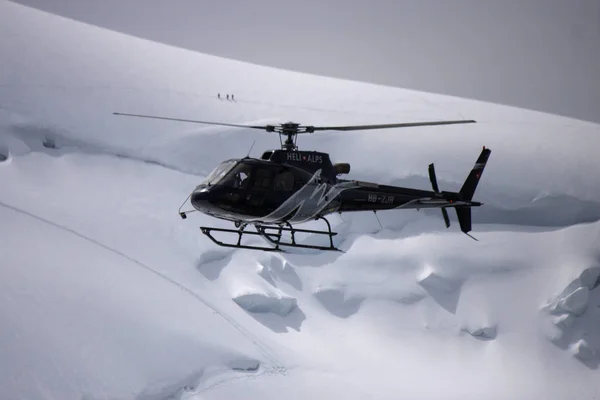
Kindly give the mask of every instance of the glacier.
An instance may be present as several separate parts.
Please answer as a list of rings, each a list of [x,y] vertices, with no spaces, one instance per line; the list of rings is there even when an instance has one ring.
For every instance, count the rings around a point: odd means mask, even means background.
[[[157,399],[286,398],[462,399],[479,398],[593,398],[600,395],[600,196],[598,152],[600,145],[600,125],[522,109],[447,96],[280,70],[192,52],[113,32],[6,1],[0,1],[0,285],[0,394],[7,399]],[[227,226],[197,212],[182,222],[176,210],[192,190],[221,160],[278,147],[278,138],[269,132],[115,117],[115,110],[245,124],[295,122],[320,125],[474,118],[478,124],[382,131],[321,133],[299,137],[299,148],[329,152],[333,160],[352,163],[352,178],[428,189],[427,164],[435,161],[441,190],[453,190],[461,185],[482,145],[494,150],[474,198],[486,205],[473,211],[474,241],[460,233],[456,223],[447,230],[438,212],[396,211],[378,212],[381,226],[372,213],[344,214],[331,218],[343,253],[309,252],[275,254],[218,248],[200,233],[199,225]],[[218,100],[217,93],[235,93],[235,101]]]

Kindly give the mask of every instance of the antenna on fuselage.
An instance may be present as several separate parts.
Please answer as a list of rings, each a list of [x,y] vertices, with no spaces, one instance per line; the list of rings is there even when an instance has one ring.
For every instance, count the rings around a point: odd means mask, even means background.
[[[253,148],[255,144],[256,140],[254,140],[246,156],[246,158],[249,158],[251,151]]]
[[[383,230],[383,227],[380,220],[379,219],[377,215],[377,210],[373,210],[373,214],[374,212],[375,217],[377,220],[381,229]]]

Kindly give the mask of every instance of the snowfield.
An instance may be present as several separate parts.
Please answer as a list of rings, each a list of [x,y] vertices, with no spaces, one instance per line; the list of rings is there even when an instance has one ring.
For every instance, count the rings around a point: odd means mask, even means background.
[[[283,71],[205,55],[123,35],[0,0],[0,324],[0,398],[5,399],[222,399],[226,398],[349,399],[590,399],[600,397],[600,260],[600,125],[483,102]],[[451,229],[445,229],[439,211],[392,211],[373,213],[335,215],[331,220],[342,253],[304,251],[276,254],[219,248],[200,233],[199,225],[228,226],[197,212],[182,221],[176,211],[191,191],[222,160],[245,155],[256,139],[251,155],[280,146],[276,135],[267,132],[113,116],[114,111],[237,123],[363,124],[446,119],[476,119],[478,124],[379,131],[318,133],[298,137],[300,148],[330,152],[333,162],[350,162],[352,178],[428,189],[427,164],[435,162],[441,190],[454,190],[461,186],[483,145],[493,151],[474,198],[486,204],[473,212],[473,241],[460,232],[453,212]],[[217,100],[217,94],[235,93],[235,101]]]

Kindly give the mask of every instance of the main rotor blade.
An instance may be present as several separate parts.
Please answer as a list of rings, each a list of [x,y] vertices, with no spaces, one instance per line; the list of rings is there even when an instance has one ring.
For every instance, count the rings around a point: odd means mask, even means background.
[[[423,126],[446,125],[458,124],[475,123],[475,120],[451,120],[447,121],[440,121],[422,122],[400,123],[388,124],[368,125],[346,126],[318,127],[311,127],[311,130],[317,131],[332,130],[343,131],[366,130],[378,129],[397,128],[403,128]]]
[[[226,126],[243,128],[247,128],[267,130],[269,126],[263,126],[245,125],[225,123],[213,122],[194,120],[175,118],[157,116],[136,114],[123,113],[113,112],[114,115],[127,116],[156,119],[165,120],[184,122],[196,123],[214,125]]]

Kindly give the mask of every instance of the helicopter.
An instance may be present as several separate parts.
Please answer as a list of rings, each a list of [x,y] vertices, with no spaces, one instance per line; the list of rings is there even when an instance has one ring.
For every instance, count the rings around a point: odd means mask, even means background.
[[[342,251],[334,245],[333,239],[337,234],[326,217],[334,213],[404,209],[418,209],[440,208],[447,229],[451,226],[447,210],[452,207],[456,212],[461,231],[473,239],[478,240],[470,234],[472,227],[471,208],[484,205],[472,199],[491,152],[484,146],[472,169],[458,192],[439,191],[434,163],[429,164],[428,170],[432,191],[340,178],[350,172],[350,163],[331,163],[329,153],[298,150],[297,135],[325,131],[351,131],[476,123],[476,120],[456,120],[344,126],[308,126],[293,122],[269,125],[250,125],[205,121],[149,115],[113,112],[115,115],[262,130],[279,134],[281,148],[264,151],[260,158],[247,157],[224,160],[193,190],[179,209],[179,215],[184,220],[190,212],[197,211],[218,219],[233,222],[235,229],[201,226],[201,232],[216,244],[223,247],[268,251],[285,251],[287,247]],[[299,242],[296,238],[297,234],[321,235],[328,238],[328,245],[316,245]],[[315,220],[324,220],[327,230],[301,229],[293,226]],[[259,236],[266,239],[267,246],[242,244],[242,238],[247,236]],[[225,242],[216,238],[212,232],[218,232],[237,235],[237,240]],[[189,199],[194,210],[181,211]],[[253,225],[254,231],[245,228]]]

